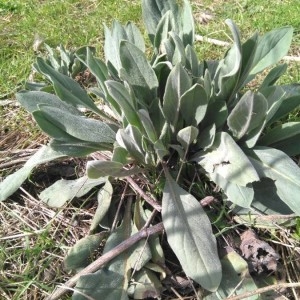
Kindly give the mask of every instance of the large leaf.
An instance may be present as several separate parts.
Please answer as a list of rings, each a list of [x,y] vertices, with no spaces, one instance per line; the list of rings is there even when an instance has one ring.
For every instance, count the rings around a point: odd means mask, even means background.
[[[106,26],[104,26],[105,34],[104,52],[105,56],[106,63],[108,64],[110,63],[117,72],[119,72],[121,68],[121,64],[119,51],[120,41],[123,40],[127,40],[127,36],[126,32],[124,28],[119,22],[115,21],[114,21],[112,25],[112,30],[111,30]]]
[[[207,290],[214,291],[218,288],[221,280],[221,267],[217,251],[216,241],[212,231],[210,221],[198,201],[190,194],[177,185],[166,170],[166,181],[163,193],[162,206],[162,215],[164,227],[167,235],[168,242],[179,260],[186,274],[201,285]]]
[[[197,126],[203,119],[206,113],[208,101],[208,98],[204,89],[201,85],[197,84],[193,86],[181,96],[180,103],[180,111],[182,116],[185,121],[187,126],[190,125]]]
[[[124,169],[124,167],[121,163],[113,161],[88,161],[87,166],[87,174],[89,178],[94,179],[99,178],[104,176],[123,177],[129,176],[136,173],[141,172],[141,169],[137,168],[128,169]]]
[[[232,100],[231,98],[234,96],[237,85],[239,80],[239,76],[241,67],[242,58],[241,51],[242,51],[240,38],[238,30],[235,24],[230,20],[226,20],[226,24],[230,27],[234,38],[234,43],[231,48],[226,54],[225,58],[219,62],[218,70],[217,77],[218,75],[217,82],[218,88],[217,99],[222,100],[226,99],[226,102],[231,104]]]
[[[143,52],[145,52],[145,44],[143,36],[138,28],[134,23],[130,22],[128,22],[125,26],[125,30],[127,34],[128,41],[135,45]]]
[[[41,128],[41,129],[54,138],[60,140],[69,140],[68,136],[84,141],[96,143],[114,143],[115,139],[115,132],[105,123],[98,120],[72,114],[57,108],[51,107],[47,105],[39,105],[40,110],[33,112],[34,117]]]
[[[173,129],[176,127],[179,116],[180,110],[180,101],[181,97],[191,86],[191,80],[187,73],[179,62],[173,69],[170,74],[167,80],[165,92],[163,102],[163,111],[166,118],[169,123],[173,125]]]
[[[52,160],[66,156],[60,152],[54,151],[51,147],[47,146],[42,146],[25,164],[23,167],[14,173],[6,177],[3,182],[0,183],[0,201],[4,201],[18,189],[27,178],[33,169],[37,166]]]
[[[101,242],[106,238],[107,232],[102,232],[99,234],[89,235],[79,240],[74,246],[70,248],[67,255],[64,260],[64,265],[67,270],[74,270],[79,271],[83,268],[89,265],[90,261],[93,257],[95,251],[99,249]]]
[[[165,13],[159,22],[157,26],[156,31],[154,42],[154,45],[157,49],[158,50],[162,51],[162,49],[160,49],[162,42],[168,38],[168,34],[171,30],[172,26],[173,16],[170,11],[169,11]]]
[[[300,154],[300,122],[289,122],[275,127],[262,137],[259,141],[259,145],[267,146],[278,149],[284,152],[290,156],[294,156]]]
[[[18,101],[25,109],[31,113],[39,109],[38,105],[43,104],[54,107],[66,112],[71,113],[75,115],[82,116],[83,114],[75,107],[74,106],[63,101],[55,95],[48,93],[40,91],[23,91],[16,94],[16,97]]]
[[[111,80],[107,80],[105,84],[109,93],[116,103],[118,103],[128,122],[130,124],[137,127],[137,128],[141,129],[142,127],[140,119],[136,111],[135,102],[132,98],[128,91],[122,83]]]
[[[277,190],[278,195],[284,203],[286,203],[296,214],[300,215],[300,207],[298,199],[296,195],[300,195],[300,171],[299,167],[295,164],[291,158],[281,151],[272,148],[264,147],[256,147],[255,149],[249,150],[247,154],[258,173],[261,178],[265,177],[269,178],[274,181],[274,184]]]
[[[251,204],[251,208],[243,208],[235,206],[234,213],[240,215],[247,215],[251,217],[251,214],[268,215],[277,215],[275,214],[284,215],[289,215],[293,213],[293,212],[280,198],[277,193],[277,189],[274,183],[274,181],[268,178],[261,178],[261,180],[252,184],[254,192],[254,199]]]
[[[163,1],[159,0],[142,0],[142,4],[143,20],[150,39],[153,45],[154,43],[155,35],[157,31],[157,27],[160,21],[167,11],[171,9],[171,5],[174,7],[175,2],[172,0]]]
[[[126,41],[122,41],[120,45],[120,57],[122,66],[121,75],[122,79],[127,81],[132,87],[137,98],[145,105],[150,105],[157,95],[158,81],[156,75],[154,71],[147,60],[145,54],[136,46]]]
[[[245,186],[250,183],[259,180],[258,174],[253,166],[250,161],[241,149],[235,142],[229,134],[225,132],[221,132],[216,134],[214,142],[212,148],[197,154],[193,158],[193,160],[198,162],[209,174],[216,173],[223,177],[225,179],[231,182],[240,186]]]
[[[43,58],[37,58],[36,67],[39,71],[47,77],[53,84],[56,93],[62,100],[75,106],[82,106],[87,108],[96,113],[101,115],[102,113],[87,94],[84,89],[82,89],[78,83],[69,77],[58,72],[44,62]]]
[[[189,126],[180,130],[177,135],[177,139],[180,144],[181,144],[185,151],[187,151],[189,147],[196,139],[199,133],[199,129],[193,126]]]
[[[113,146],[112,144],[102,143],[95,143],[82,141],[74,138],[74,139],[69,136],[68,139],[63,141],[54,139],[50,141],[49,145],[53,150],[61,153],[67,156],[77,157],[81,157],[86,156],[91,153],[98,151],[112,151]]]
[[[249,273],[248,267],[248,263],[239,255],[235,251],[231,251],[221,259],[222,268],[223,272],[223,277],[219,288],[216,293],[211,294],[203,298],[203,300],[207,300],[226,299],[227,297],[231,297],[243,294],[249,292],[254,292],[258,288]],[[257,300],[261,298],[258,294],[253,296],[247,297],[247,300]]]
[[[138,112],[139,117],[142,123],[146,133],[151,142],[154,143],[156,142],[158,138],[155,129],[154,125],[147,110],[141,109]]]
[[[142,136],[138,130],[138,129],[134,130],[135,126],[130,128],[126,128],[129,130],[125,130],[121,129],[117,132],[116,138],[117,142],[122,148],[126,149],[130,156],[131,156],[136,160],[141,161],[139,162],[144,162],[145,154],[142,148]]]
[[[223,178],[223,177],[216,173],[212,173],[211,172],[210,177],[216,184],[222,188],[227,197],[229,201],[242,207],[249,208],[254,198],[254,189],[251,187],[240,186],[229,181]]]
[[[263,124],[268,109],[268,105],[267,101],[262,94],[258,93],[253,93],[249,91],[245,93],[231,112],[228,117],[227,123],[229,128],[237,139],[241,139],[243,136],[262,124]]]
[[[86,300],[85,294],[89,296],[93,299],[114,300],[119,299],[128,300],[127,291],[131,265],[130,262],[131,251],[126,251],[121,254],[112,260],[106,267],[101,269],[93,274],[88,274],[80,277],[77,283],[72,299],[77,300]],[[108,238],[104,248],[103,253],[106,253],[111,250],[125,240],[130,237],[132,231],[130,213],[131,206],[127,205],[124,218],[122,224]]]
[[[113,192],[113,188],[109,180],[107,179],[104,185],[99,191],[97,195],[98,205],[95,213],[92,220],[90,228],[90,232],[91,232],[97,229],[104,216],[105,216],[109,209],[111,203]]]
[[[94,187],[104,183],[106,180],[106,178],[91,179],[86,176],[80,178],[75,180],[68,180],[62,179],[57,181],[52,185],[41,192],[39,198],[49,206],[52,207],[62,207],[66,202],[71,200],[77,197],[81,197],[88,193]]]
[[[264,35],[259,40],[254,59],[252,65],[253,66],[250,74],[256,74],[260,72],[266,68],[276,63],[285,55],[286,55],[290,47],[291,41],[292,41],[293,31],[292,27],[287,26],[279,29],[272,30]]]

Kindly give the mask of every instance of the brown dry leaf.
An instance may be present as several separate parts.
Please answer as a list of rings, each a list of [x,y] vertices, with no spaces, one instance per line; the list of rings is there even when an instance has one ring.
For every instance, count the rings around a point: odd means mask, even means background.
[[[207,25],[210,21],[214,19],[214,16],[209,12],[203,12],[195,14],[195,17],[196,21],[200,23],[200,24]]]
[[[270,245],[264,241],[260,240],[252,230],[246,230],[241,236],[242,241],[240,246],[243,256],[247,259],[249,266],[250,272],[254,272],[261,273],[264,271],[277,271],[277,263],[280,257]]]

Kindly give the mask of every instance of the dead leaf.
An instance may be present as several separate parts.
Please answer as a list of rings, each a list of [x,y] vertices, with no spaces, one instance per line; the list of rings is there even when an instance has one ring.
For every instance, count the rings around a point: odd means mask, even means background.
[[[249,267],[250,272],[262,273],[264,271],[277,271],[277,264],[280,257],[270,245],[264,241],[260,240],[252,230],[246,230],[241,236],[241,243],[240,248],[244,257],[248,261]]]
[[[203,13],[199,13],[195,14],[195,17],[196,21],[204,25],[208,24],[212,19],[213,21],[214,16],[209,12],[201,12]]]

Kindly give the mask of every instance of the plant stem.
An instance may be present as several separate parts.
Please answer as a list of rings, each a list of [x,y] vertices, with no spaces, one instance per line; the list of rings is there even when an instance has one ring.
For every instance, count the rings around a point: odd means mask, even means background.
[[[114,258],[135,244],[139,241],[152,235],[158,233],[162,232],[164,228],[162,222],[151,227],[143,229],[138,232],[108,252],[104,254],[81,271],[75,275],[64,284],[64,286],[60,287],[51,294],[46,300],[57,300],[61,298],[70,288],[74,287],[81,276],[89,274],[94,273]]]
[[[128,176],[126,179],[135,190],[145,199],[148,204],[149,204],[158,211],[160,212],[161,210],[162,209],[160,204],[155,200],[151,197],[146,194],[135,182],[132,178]]]

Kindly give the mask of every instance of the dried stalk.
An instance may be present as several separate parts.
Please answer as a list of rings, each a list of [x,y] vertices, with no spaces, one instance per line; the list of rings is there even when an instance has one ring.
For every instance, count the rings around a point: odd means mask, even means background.
[[[197,41],[206,42],[215,45],[225,47],[227,47],[231,44],[227,42],[215,39],[204,37],[200,35],[195,35],[195,40]],[[281,59],[288,61],[291,61],[300,62],[300,57],[292,56],[285,56]]]
[[[135,182],[132,178],[128,176],[126,179],[129,183],[141,196],[141,197],[145,199],[148,204],[149,204],[158,211],[160,212],[161,210],[162,209],[160,204],[155,200],[146,194]]]
[[[300,283],[279,283],[274,285],[273,285],[257,289],[257,290],[250,292],[249,292],[235,296],[230,297],[225,299],[226,300],[238,300],[245,299],[254,295],[261,294],[267,292],[271,290],[277,290],[283,288],[293,288],[300,287]]]
[[[62,286],[55,290],[50,296],[45,299],[48,300],[56,300],[61,298],[70,288],[74,287],[81,276],[93,273],[98,270],[110,261],[135,244],[139,241],[148,237],[154,234],[159,233],[163,231],[163,223],[161,222],[151,227],[143,229],[126,240],[108,252],[104,254],[70,279]]]

